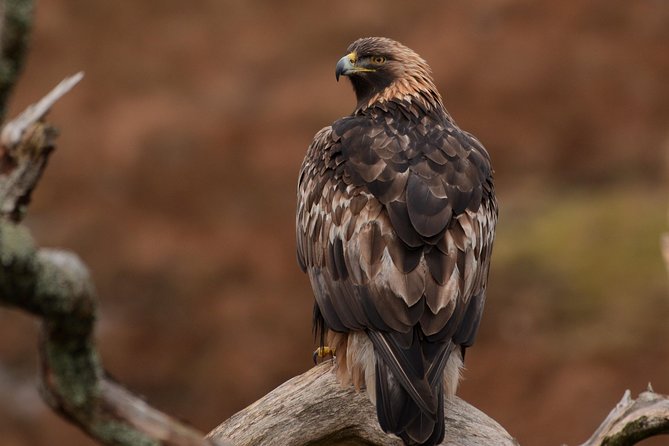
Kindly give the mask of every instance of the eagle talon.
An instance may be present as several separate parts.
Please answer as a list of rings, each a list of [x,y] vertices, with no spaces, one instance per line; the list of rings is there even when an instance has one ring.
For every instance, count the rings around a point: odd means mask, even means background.
[[[314,364],[318,364],[323,361],[326,357],[330,356],[335,357],[335,350],[327,346],[321,346],[314,351],[312,357]]]

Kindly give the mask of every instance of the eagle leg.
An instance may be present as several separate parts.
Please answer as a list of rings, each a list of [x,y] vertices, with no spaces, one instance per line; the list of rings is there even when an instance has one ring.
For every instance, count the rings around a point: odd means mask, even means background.
[[[315,365],[316,365],[325,360],[325,358],[331,357],[335,357],[335,349],[328,346],[319,346],[313,353],[312,358]]]

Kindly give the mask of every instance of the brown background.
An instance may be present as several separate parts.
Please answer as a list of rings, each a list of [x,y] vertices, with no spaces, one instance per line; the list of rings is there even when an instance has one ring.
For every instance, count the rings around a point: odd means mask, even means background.
[[[100,297],[99,346],[109,372],[161,408],[206,430],[311,365],[311,290],[295,261],[293,228],[296,174],[307,146],[317,129],[350,112],[355,102],[349,84],[334,81],[334,65],[351,41],[363,35],[385,35],[402,41],[429,60],[449,110],[462,127],[476,134],[490,150],[495,165],[501,211],[486,313],[478,342],[468,356],[468,369],[460,394],[500,422],[525,445],[575,444],[585,440],[627,388],[639,393],[651,380],[657,390],[669,394],[669,291],[657,242],[666,225],[667,196],[664,183],[669,136],[669,4],[665,0],[540,2],[523,0],[397,2],[157,1],[46,0],[39,3],[29,62],[11,104],[15,114],[66,75],[84,69],[87,78],[50,115],[62,131],[59,147],[34,198],[27,223],[40,245],[68,248],[80,254],[92,270]],[[92,445],[91,441],[47,410],[36,393],[35,321],[15,311],[0,310],[0,445]]]

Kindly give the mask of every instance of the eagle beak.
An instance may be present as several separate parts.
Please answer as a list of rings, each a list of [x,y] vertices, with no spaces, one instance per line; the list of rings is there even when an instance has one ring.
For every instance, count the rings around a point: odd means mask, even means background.
[[[337,82],[340,76],[342,75],[346,76],[355,71],[355,66],[356,56],[355,51],[341,58],[338,62],[336,66],[336,70],[335,72]]]

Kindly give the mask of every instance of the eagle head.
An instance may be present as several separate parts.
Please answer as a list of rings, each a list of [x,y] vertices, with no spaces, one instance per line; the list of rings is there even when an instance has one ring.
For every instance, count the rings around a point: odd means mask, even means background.
[[[383,37],[368,37],[356,40],[348,47],[346,55],[339,60],[336,66],[336,80],[341,76],[347,76],[352,83],[358,103],[358,110],[368,107],[377,102],[393,100],[410,100],[414,98],[420,99],[428,106],[442,105],[441,98],[434,84],[429,64],[411,49],[396,41]]]

